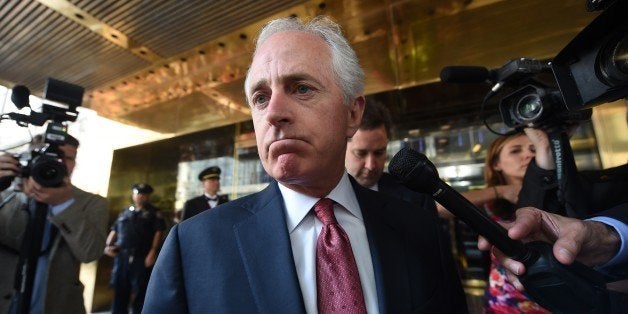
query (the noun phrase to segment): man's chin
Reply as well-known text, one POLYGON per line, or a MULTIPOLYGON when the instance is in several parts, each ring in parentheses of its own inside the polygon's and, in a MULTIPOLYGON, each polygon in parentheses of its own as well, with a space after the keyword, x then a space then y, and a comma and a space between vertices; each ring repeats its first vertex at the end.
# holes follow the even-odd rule
POLYGON ((357 179, 358 183, 362 186, 368 188, 369 188, 373 187, 376 183, 376 181, 369 179, 357 179))
POLYGON ((300 171, 298 160, 296 160, 295 156, 291 156, 292 158, 283 155, 271 166, 271 176, 278 181, 283 182, 288 182, 297 177, 299 177, 300 171))

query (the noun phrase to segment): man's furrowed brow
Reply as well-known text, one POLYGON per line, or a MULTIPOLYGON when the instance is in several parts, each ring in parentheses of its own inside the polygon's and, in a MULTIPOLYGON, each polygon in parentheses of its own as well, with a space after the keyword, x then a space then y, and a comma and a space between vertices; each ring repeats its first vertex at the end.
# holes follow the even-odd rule
MULTIPOLYGON (((320 85, 320 81, 313 76, 307 73, 292 73, 278 78, 278 82, 282 85, 290 85, 296 82, 312 82, 315 84, 320 85)), ((252 83, 249 92, 250 96, 257 91, 263 89, 269 88, 269 82, 266 78, 262 78, 257 81, 252 83)))
POLYGON ((281 78, 282 83, 287 84, 296 82, 300 82, 304 81, 309 82, 313 82, 316 84, 320 84, 319 80, 317 79, 313 76, 308 73, 302 72, 304 73, 293 73, 285 76, 281 78))
POLYGON ((251 95, 256 91, 261 89, 267 86, 268 84, 266 79, 259 79, 258 81, 254 82, 250 85, 249 94, 250 95, 251 95))

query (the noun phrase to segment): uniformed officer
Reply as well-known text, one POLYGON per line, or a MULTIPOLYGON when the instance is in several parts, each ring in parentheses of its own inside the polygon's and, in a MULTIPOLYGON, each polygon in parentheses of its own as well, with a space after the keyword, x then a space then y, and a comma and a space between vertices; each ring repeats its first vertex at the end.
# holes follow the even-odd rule
POLYGON ((220 179, 221 169, 216 166, 212 166, 205 169, 198 175, 198 179, 202 182, 204 193, 203 195, 193 198, 185 202, 181 217, 182 221, 200 213, 208 209, 215 207, 220 204, 228 202, 229 200, 227 195, 219 195, 217 194, 220 189, 220 179))
POLYGON ((112 314, 123 313, 128 313, 129 300, 133 298, 132 303, 133 313, 141 313, 147 286, 152 268, 156 259, 163 232, 166 226, 159 209, 149 203, 149 198, 154 189, 146 183, 132 185, 132 196, 133 204, 122 211, 112 226, 104 253, 114 258, 114 264, 110 283, 114 290, 112 309, 112 314))

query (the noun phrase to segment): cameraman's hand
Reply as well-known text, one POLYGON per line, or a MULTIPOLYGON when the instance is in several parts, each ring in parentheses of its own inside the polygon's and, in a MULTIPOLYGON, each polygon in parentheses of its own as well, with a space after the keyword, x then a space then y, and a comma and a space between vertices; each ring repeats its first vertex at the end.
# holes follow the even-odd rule
MULTIPOLYGON (((620 244, 619 235, 613 230, 600 222, 579 220, 545 212, 530 206, 517 210, 515 221, 504 226, 508 228, 508 234, 510 238, 525 242, 536 241, 542 241, 553 243, 553 254, 560 263, 568 265, 577 260, 588 266, 600 265, 609 261, 618 251, 620 244)), ((523 287, 515 275, 524 274, 526 270, 523 264, 507 257, 495 247, 492 252, 502 265, 511 273, 508 277, 516 288, 523 291, 523 287)), ((477 246, 482 250, 489 250, 492 246, 481 236, 477 246)))
POLYGON ((17 176, 21 173, 19 162, 16 158, 11 155, 7 154, 0 154, 0 177, 10 177, 17 176))
POLYGON ((40 202, 51 205, 56 205, 64 202, 72 198, 72 186, 69 177, 65 176, 63 183, 60 187, 44 187, 31 178, 25 179, 24 185, 24 189, 30 197, 40 202))
POLYGON ((113 245, 107 245, 104 250, 104 254, 108 256, 113 258, 114 257, 118 254, 119 250, 117 246, 113 245))
POLYGON ((537 166, 543 169, 547 170, 551 170, 555 168, 555 165, 552 154, 548 135, 543 130, 532 128, 525 128, 524 131, 534 146, 535 148, 535 159, 537 166))
POLYGON ((156 260, 156 254, 154 250, 151 250, 147 255, 145 258, 144 265, 147 269, 148 268, 154 265, 156 260))

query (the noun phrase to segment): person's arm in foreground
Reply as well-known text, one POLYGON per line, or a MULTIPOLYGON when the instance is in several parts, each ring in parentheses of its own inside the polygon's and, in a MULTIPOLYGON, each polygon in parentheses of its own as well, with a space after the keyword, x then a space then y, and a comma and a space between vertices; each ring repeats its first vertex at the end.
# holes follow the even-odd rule
MULTIPOLYGON (((575 219, 549 213, 529 206, 516 211, 516 220, 507 226, 509 237, 526 242, 535 241, 542 241, 553 243, 553 254, 560 263, 568 265, 576 260, 588 266, 595 266, 604 265, 616 257, 620 251, 622 240, 618 230, 606 224, 596 221, 575 219)), ((516 275, 523 275, 526 270, 524 264, 506 257, 500 250, 494 249, 493 253, 508 270, 516 275)), ((478 245, 481 250, 488 250, 492 247, 485 239, 481 238, 478 245)), ((510 275, 509 278, 519 290, 523 290, 523 286, 515 276, 510 275)))

